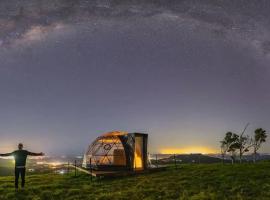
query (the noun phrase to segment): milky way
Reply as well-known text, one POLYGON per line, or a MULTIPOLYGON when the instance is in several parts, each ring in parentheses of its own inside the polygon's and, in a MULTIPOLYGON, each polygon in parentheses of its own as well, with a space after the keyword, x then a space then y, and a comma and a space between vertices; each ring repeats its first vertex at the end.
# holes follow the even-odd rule
POLYGON ((93 26, 100 20, 109 20, 111 24, 115 21, 126 20, 130 21, 130 27, 137 18, 154 19, 163 18, 174 21, 178 25, 185 23, 189 23, 194 29, 207 28, 214 37, 228 37, 227 39, 245 40, 249 40, 250 45, 259 50, 261 54, 269 55, 270 49, 269 31, 270 23, 270 19, 269 12, 270 8, 269 4, 266 0, 258 2, 254 1, 163 1, 134 1, 131 3, 124 1, 111 1, 107 0, 103 1, 67 1, 63 0, 53 1, 37 1, 29 0, 27 1, 2 1, 0 9, 1 15, 0 21, 1 27, 1 45, 9 44, 21 40, 36 40, 62 25, 72 25, 85 22, 90 22, 93 26))
MULTIPOLYGON (((156 152, 170 147, 179 148, 190 146, 206 146, 214 150, 218 150, 218 142, 226 130, 239 131, 248 122, 252 123, 249 132, 260 126, 269 130, 270 94, 269 84, 270 40, 270 2, 266 0, 259 1, 249 0, 160 0, 156 1, 88 0, 49 0, 45 1, 25 0, 2 0, 0 4, 0 110, 2 148, 8 149, 19 140, 25 141, 30 140, 29 146, 41 146, 45 149, 44 140, 53 152, 82 152, 87 144, 96 136, 104 131, 120 129, 130 131, 145 131, 151 133, 151 150, 156 152), (68 149, 63 143, 73 147, 68 149)), ((266 146, 264 151, 269 151, 270 147, 266 146)))

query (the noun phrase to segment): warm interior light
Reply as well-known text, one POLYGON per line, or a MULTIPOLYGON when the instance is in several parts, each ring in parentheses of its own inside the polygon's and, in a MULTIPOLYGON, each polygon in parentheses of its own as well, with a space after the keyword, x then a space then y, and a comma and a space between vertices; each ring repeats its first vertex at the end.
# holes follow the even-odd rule
POLYGON ((142 157, 135 152, 135 158, 133 159, 135 159, 134 163, 134 167, 135 169, 138 168, 142 168, 143 167, 142 162, 142 157))
POLYGON ((126 165, 126 160, 125 153, 124 149, 115 149, 113 153, 113 164, 116 165, 122 165, 122 166, 126 165))
POLYGON ((114 132, 109 132, 102 135, 104 136, 117 136, 126 135, 129 133, 122 131, 112 131, 114 132))
POLYGON ((134 159, 134 168, 137 169, 142 169, 143 167, 143 157, 142 159, 143 151, 143 138, 141 137, 136 137, 135 140, 135 144, 134 159))
POLYGON ((102 143, 117 143, 117 144, 121 143, 120 139, 116 138, 118 139, 112 138, 103 138, 101 139, 97 142, 102 143))

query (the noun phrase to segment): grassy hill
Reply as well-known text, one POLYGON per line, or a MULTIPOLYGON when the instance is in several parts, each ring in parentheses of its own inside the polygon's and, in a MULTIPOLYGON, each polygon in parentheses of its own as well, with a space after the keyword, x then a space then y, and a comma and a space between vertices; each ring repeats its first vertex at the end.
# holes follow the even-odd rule
POLYGON ((13 183, 13 177, 0 177, 0 200, 22 199, 45 200, 59 200, 63 199, 68 200, 84 199, 114 200, 125 199, 129 200, 174 199, 190 199, 194 200, 209 199, 240 199, 270 199, 270 162, 254 164, 238 164, 233 166, 229 164, 224 165, 220 164, 192 164, 179 166, 178 169, 171 168, 165 171, 129 177, 120 178, 95 180, 92 183, 89 176, 82 174, 77 177, 71 175, 58 175, 54 174, 32 175, 27 177, 27 187, 25 191, 14 192, 13 183))
POLYGON ((6 175, 10 175, 14 174, 14 162, 13 164, 12 160, 8 160, 2 159, 0 157, 0 176, 6 175))

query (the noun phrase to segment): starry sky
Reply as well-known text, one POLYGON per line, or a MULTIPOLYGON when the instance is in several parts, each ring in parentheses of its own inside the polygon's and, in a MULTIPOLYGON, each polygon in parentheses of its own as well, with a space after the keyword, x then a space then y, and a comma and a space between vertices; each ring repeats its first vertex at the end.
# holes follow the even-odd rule
MULTIPOLYGON (((0 0, 0 152, 9 151, 16 147, 18 142, 23 142, 29 150, 42 151, 48 154, 80 154, 86 150, 88 144, 102 133, 114 130, 124 130, 130 132, 148 132, 150 137, 149 148, 151 153, 163 152, 201 152, 206 153, 219 151, 219 142, 227 131, 241 132, 246 123, 251 122, 247 131, 250 135, 255 128, 262 127, 270 132, 270 1, 262 0, 109 0, 0 0)), ((262 152, 270 152, 270 144, 265 144, 262 152)))

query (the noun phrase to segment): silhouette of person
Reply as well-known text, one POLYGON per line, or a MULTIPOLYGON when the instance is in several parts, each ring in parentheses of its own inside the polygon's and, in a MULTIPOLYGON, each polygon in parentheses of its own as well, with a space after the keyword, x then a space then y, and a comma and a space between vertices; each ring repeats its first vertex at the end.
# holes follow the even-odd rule
POLYGON ((21 177, 21 185, 22 189, 24 188, 25 184, 25 175, 26 167, 25 169, 26 164, 26 160, 28 155, 31 156, 44 156, 44 153, 36 153, 30 152, 26 150, 23 150, 23 145, 24 144, 20 143, 18 145, 18 150, 13 151, 12 153, 0 154, 0 156, 4 157, 9 156, 14 156, 15 162, 15 186, 16 192, 18 189, 18 183, 20 175, 21 177))

